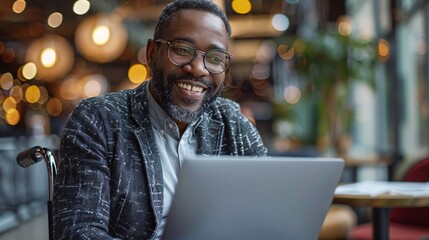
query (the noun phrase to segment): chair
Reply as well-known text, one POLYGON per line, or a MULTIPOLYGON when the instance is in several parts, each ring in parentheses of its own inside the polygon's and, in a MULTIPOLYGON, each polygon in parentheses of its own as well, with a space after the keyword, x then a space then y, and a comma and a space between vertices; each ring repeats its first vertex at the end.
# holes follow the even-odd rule
POLYGON ((46 165, 47 169, 48 179, 48 198, 47 202, 48 218, 48 222, 49 240, 53 239, 52 207, 53 193, 54 181, 57 174, 56 160, 53 151, 48 148, 37 146, 33 147, 25 150, 17 154, 16 161, 20 167, 26 168, 30 166, 39 162, 44 161, 46 165))
MULTIPOLYGON (((389 220, 389 234, 390 240, 419 240, 426 239, 429 235, 429 207, 421 207, 417 208, 393 208, 390 213, 389 220)), ((415 182, 429 182, 429 156, 411 166, 403 177, 402 181, 415 182)), ((356 227, 350 232, 349 239, 352 240, 363 240, 372 239, 372 223, 362 224, 356 227)))
POLYGON ((323 223, 318 239, 319 240, 336 240, 345 239, 350 231, 355 227, 357 222, 357 218, 356 214, 352 208, 348 206, 340 204, 332 204, 328 211, 323 223))

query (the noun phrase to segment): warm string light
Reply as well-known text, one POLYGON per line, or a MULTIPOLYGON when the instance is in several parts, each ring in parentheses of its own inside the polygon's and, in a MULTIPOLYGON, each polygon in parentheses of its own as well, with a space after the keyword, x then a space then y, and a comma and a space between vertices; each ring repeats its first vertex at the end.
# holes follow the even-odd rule
MULTIPOLYGON (((12 73, 8 72, 0 74, 0 123, 4 122, 9 125, 13 126, 19 124, 22 119, 22 114, 23 104, 28 104, 29 107, 39 111, 44 109, 50 116, 59 116, 62 112, 62 102, 58 99, 49 96, 48 90, 45 87, 27 83, 19 79, 15 79, 12 73)), ((29 62, 23 65, 20 69, 24 72, 29 72, 34 71, 34 63, 29 62)), ((32 73, 23 73, 24 76, 32 73)), ((27 82, 29 79, 25 79, 27 82)))
POLYGON ((338 33, 344 36, 348 36, 351 34, 352 30, 352 23, 350 18, 346 16, 342 16, 337 19, 337 29, 338 33))
POLYGON ((139 84, 145 81, 148 75, 148 72, 146 66, 142 64, 135 64, 131 66, 128 71, 128 77, 130 81, 131 82, 135 84, 139 84))
POLYGON ((387 60, 389 58, 390 54, 390 46, 389 42, 385 39, 381 39, 378 41, 378 45, 377 49, 378 55, 381 60, 387 60))
MULTIPOLYGON (((25 63, 18 67, 16 79, 11 72, 0 73, 0 124, 5 123, 9 125, 17 125, 22 119, 23 104, 28 104, 28 106, 34 110, 39 111, 43 109, 51 116, 59 116, 63 110, 63 102, 58 98, 50 97, 48 91, 45 87, 36 85, 30 81, 34 79, 43 81, 53 79, 61 78, 70 68, 70 64, 69 55, 75 55, 67 53, 72 52, 71 47, 67 46, 67 42, 60 37, 50 35, 37 39, 27 48, 27 52, 32 52, 32 56, 26 55, 25 63), (52 71, 52 75, 48 74, 52 71)), ((87 97, 97 95, 106 92, 108 83, 106 79, 89 78, 84 80, 86 82, 83 94, 87 97)), ((12 63, 17 60, 14 47, 8 47, 0 40, 0 52, 1 60, 5 63, 12 63)), ((107 25, 99 28, 94 31, 94 41, 101 45, 106 44, 110 38, 110 30, 107 25)), ((46 20, 47 27, 58 28, 63 24, 63 15, 59 12, 52 12, 46 20)), ((90 9, 90 2, 87 0, 77 0, 72 7, 75 14, 80 15, 87 13, 90 9)), ((26 10, 27 4, 25 0, 15 0, 10 10, 17 14, 21 14, 26 10)), ((44 23, 34 23, 28 31, 28 36, 35 37, 40 35, 40 31, 35 31, 36 27, 40 27, 44 23)))
POLYGON ((57 54, 54 48, 48 47, 44 49, 43 49, 40 56, 40 60, 42 64, 45 68, 51 68, 56 64, 57 60, 57 54))
POLYGON ((252 5, 250 1, 248 0, 234 0, 231 2, 231 6, 234 11, 235 12, 239 14, 246 14, 250 12, 252 8, 252 5))
POLYGON ((63 15, 62 14, 58 12, 53 12, 48 18, 47 22, 50 27, 55 28, 59 27, 62 23, 63 19, 63 15))
POLYGON ((73 8, 73 12, 78 15, 83 15, 89 11, 90 7, 90 2, 86 0, 78 0, 74 3, 73 8))
POLYGON ((12 11, 18 14, 22 13, 26 8, 26 1, 22 0, 17 0, 13 3, 12 7, 12 11))
POLYGON ((108 26, 101 24, 97 26, 96 26, 93 31, 92 34, 92 40, 96 45, 101 46, 105 45, 109 40, 110 36, 110 30, 108 26))
POLYGON ((36 67, 36 78, 40 80, 45 82, 54 81, 60 79, 70 72, 73 66, 74 62, 74 54, 73 49, 68 41, 64 38, 58 35, 50 34, 41 37, 33 41, 28 48, 26 54, 26 61, 34 63, 36 67))
POLYGON ((36 77, 37 73, 37 68, 36 64, 32 62, 29 62, 25 64, 22 69, 22 73, 23 77, 27 80, 30 80, 36 77))
POLYGON ((128 40, 128 33, 123 24, 120 16, 113 14, 105 15, 97 14, 87 18, 79 24, 76 30, 75 38, 76 48, 85 58, 95 62, 102 63, 110 62, 120 57, 126 48, 128 40))
POLYGON ((65 79, 61 84, 59 90, 59 94, 62 99, 66 101, 73 101, 90 97, 101 95, 107 93, 109 89, 109 83, 107 79, 103 75, 99 74, 91 74, 83 77, 71 76, 65 79))

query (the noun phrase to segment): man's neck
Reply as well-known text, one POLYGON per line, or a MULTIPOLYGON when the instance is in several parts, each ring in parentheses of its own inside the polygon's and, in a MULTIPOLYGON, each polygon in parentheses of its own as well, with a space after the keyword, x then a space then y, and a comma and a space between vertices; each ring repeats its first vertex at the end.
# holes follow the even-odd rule
POLYGON ((188 125, 189 124, 185 122, 181 122, 175 119, 172 120, 177 124, 177 125, 179 129, 180 135, 181 136, 182 136, 186 129, 188 125))

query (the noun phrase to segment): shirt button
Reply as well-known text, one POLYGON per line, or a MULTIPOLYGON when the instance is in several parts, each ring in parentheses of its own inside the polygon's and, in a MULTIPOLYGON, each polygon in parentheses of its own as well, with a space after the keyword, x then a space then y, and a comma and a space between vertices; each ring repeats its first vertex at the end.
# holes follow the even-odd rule
POLYGON ((164 134, 164 130, 160 130, 160 134, 163 135, 164 134))
POLYGON ((168 124, 169 128, 173 128, 173 125, 170 123, 168 124))

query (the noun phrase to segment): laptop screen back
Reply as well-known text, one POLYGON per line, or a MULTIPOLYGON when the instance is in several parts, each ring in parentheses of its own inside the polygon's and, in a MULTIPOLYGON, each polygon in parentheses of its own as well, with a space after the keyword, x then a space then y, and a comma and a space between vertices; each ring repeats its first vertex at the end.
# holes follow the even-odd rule
POLYGON ((331 203, 334 192, 340 178, 344 165, 342 159, 326 158, 272 157, 257 158, 253 157, 200 157, 184 161, 170 212, 163 237, 164 240, 174 239, 178 240, 243 239, 247 240, 258 239, 317 239, 324 219, 331 203))

